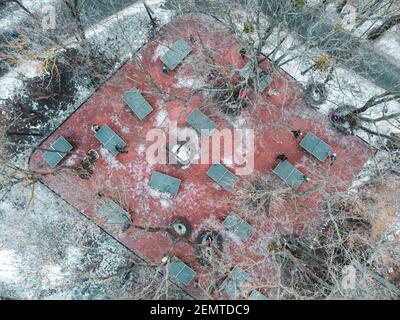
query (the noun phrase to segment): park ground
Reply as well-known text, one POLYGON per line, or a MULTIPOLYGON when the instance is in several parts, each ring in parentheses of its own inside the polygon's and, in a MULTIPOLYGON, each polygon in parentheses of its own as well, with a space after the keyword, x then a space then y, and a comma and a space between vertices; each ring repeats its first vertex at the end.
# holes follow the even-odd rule
MULTIPOLYGON (((59 127, 40 147, 46 148, 61 135, 71 142, 77 154, 84 155, 89 149, 95 149, 100 156, 93 176, 88 180, 83 180, 66 167, 76 166, 82 158, 77 155, 68 156, 63 164, 65 168, 58 173, 44 177, 43 182, 65 200, 87 216, 130 249, 152 263, 160 263, 163 255, 177 256, 195 269, 199 275, 201 287, 206 287, 209 280, 209 270, 199 264, 192 246, 185 241, 177 242, 169 233, 144 231, 133 227, 122 231, 120 226, 111 224, 97 212, 96 195, 101 194, 117 202, 131 214, 133 223, 142 226, 160 227, 169 225, 176 218, 186 218, 193 229, 189 240, 194 241, 201 231, 213 229, 224 235, 224 249, 232 258, 229 266, 239 265, 253 274, 252 282, 257 283, 269 267, 267 263, 262 266, 254 267, 242 253, 244 246, 254 259, 261 259, 262 254, 255 244, 259 238, 274 234, 272 221, 280 220, 292 232, 299 234, 311 231, 318 223, 318 217, 330 193, 345 190, 350 187, 370 156, 368 146, 357 137, 341 135, 332 128, 327 118, 309 107, 304 98, 301 86, 283 71, 277 70, 272 75, 273 80, 271 87, 280 93, 274 96, 268 95, 268 90, 257 97, 249 91, 250 106, 235 117, 227 115, 210 103, 210 97, 202 93, 191 94, 191 85, 205 81, 195 70, 195 62, 202 58, 204 50, 212 52, 215 63, 226 69, 239 70, 249 61, 238 54, 241 46, 233 36, 199 15, 178 19, 164 27, 157 37, 140 50, 141 62, 133 60, 124 65, 117 73, 59 127), (194 164, 185 169, 173 164, 153 165, 146 160, 146 151, 151 143, 146 140, 147 132, 155 128, 167 130, 170 121, 177 121, 180 130, 185 130, 185 118, 195 108, 199 108, 217 123, 218 128, 253 129, 255 133, 255 152, 254 171, 251 175, 241 176, 235 189, 231 192, 221 189, 206 174, 210 164, 194 164), (251 240, 245 243, 239 243, 220 225, 229 212, 239 212, 240 206, 237 195, 245 182, 254 180, 261 175, 270 175, 276 188, 284 189, 285 185, 273 176, 272 170, 277 164, 276 156, 283 153, 287 155, 289 161, 310 177, 310 181, 278 203, 271 203, 271 217, 241 214, 257 230, 251 240), (300 148, 298 139, 293 137, 291 130, 300 130, 305 133, 312 132, 331 145, 338 158, 332 166, 328 159, 323 164, 300 148), (162 71, 161 54, 180 37, 190 43, 190 34, 195 36, 193 51, 181 66, 165 75, 162 71), (127 142, 128 153, 115 157, 99 144, 91 130, 93 124, 107 124, 127 142), (122 94, 135 87, 139 89, 155 110, 141 122, 122 101, 122 94), (150 175, 154 170, 179 178, 182 182, 178 195, 172 198, 148 187, 150 175)), ((30 165, 35 171, 50 172, 42 157, 43 151, 37 151, 32 154, 30 165)), ((219 161, 235 172, 234 154, 222 157, 219 161)), ((191 283, 187 290, 194 295, 200 294, 191 283)), ((264 61, 259 65, 265 71, 268 67, 269 61, 264 61)))

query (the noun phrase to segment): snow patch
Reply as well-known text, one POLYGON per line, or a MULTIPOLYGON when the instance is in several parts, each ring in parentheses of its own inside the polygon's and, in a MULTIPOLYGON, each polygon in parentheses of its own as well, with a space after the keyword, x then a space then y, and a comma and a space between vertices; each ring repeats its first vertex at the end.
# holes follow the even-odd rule
POLYGON ((145 144, 140 144, 138 147, 138 154, 143 154, 145 152, 146 148, 145 144))
POLYGON ((159 199, 161 207, 164 208, 169 208, 171 204, 172 199, 172 195, 168 193, 162 192, 158 190, 148 187, 148 193, 149 193, 151 197, 159 199))
POLYGON ((169 48, 165 45, 161 44, 159 44, 154 51, 152 58, 152 60, 153 62, 158 60, 160 58, 167 52, 168 52, 169 48))
POLYGON ((232 156, 228 156, 224 157, 222 161, 225 165, 229 167, 233 167, 233 160, 232 156))
MULTIPOLYGON (((88 38, 101 32, 105 32, 109 28, 117 21, 123 19, 128 18, 131 16, 139 14, 144 14, 145 10, 142 2, 138 2, 130 6, 103 20, 100 23, 93 27, 90 27, 85 33, 88 38)), ((160 4, 164 3, 164 0, 149 0, 145 3, 150 6, 160 5, 160 4)))
POLYGON ((42 270, 42 271, 45 276, 46 282, 46 286, 51 287, 53 287, 59 284, 64 278, 64 274, 62 273, 61 268, 59 265, 45 265, 42 270))
POLYGON ((165 109, 161 109, 157 114, 156 119, 156 126, 160 128, 163 127, 167 127, 168 125, 168 113, 165 109))
POLYGON ((170 206, 170 202, 168 200, 164 199, 160 199, 161 206, 164 208, 168 208, 170 206))
POLYGON ((77 247, 73 246, 69 246, 66 250, 66 261, 71 265, 78 265, 81 261, 82 257, 82 253, 80 249, 77 247))
POLYGON ((149 187, 149 193, 151 197, 155 198, 168 199, 172 198, 172 195, 169 194, 149 187))
POLYGON ((400 26, 395 26, 384 34, 380 39, 373 43, 376 50, 383 54, 388 56, 398 65, 400 65, 400 26))
POLYGON ((180 72, 177 76, 177 83, 174 84, 174 87, 177 88, 184 88, 199 89, 205 86, 205 82, 200 78, 196 78, 186 77, 183 75, 181 75, 180 72))
POLYGON ((124 133, 129 133, 130 131, 131 130, 127 127, 124 127, 120 130, 124 133))
POLYGON ((15 282, 18 278, 18 271, 17 266, 18 262, 15 255, 13 250, 6 249, 2 249, 1 251, 0 249, 0 282, 10 283, 11 282, 15 282))
POLYGON ((123 169, 124 167, 115 157, 112 153, 110 153, 107 149, 102 146, 100 148, 100 153, 102 157, 105 161, 110 169, 123 169))
POLYGON ((74 154, 67 158, 66 162, 65 160, 65 165, 68 166, 74 166, 76 163, 77 158, 78 160, 78 156, 74 154))

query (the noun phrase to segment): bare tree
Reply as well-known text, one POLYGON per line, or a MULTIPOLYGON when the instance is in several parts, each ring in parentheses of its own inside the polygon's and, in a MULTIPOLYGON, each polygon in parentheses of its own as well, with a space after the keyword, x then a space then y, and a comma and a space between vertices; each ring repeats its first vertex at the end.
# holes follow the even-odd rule
POLYGON ((359 107, 348 106, 340 107, 331 113, 331 120, 336 126, 352 132, 357 129, 361 129, 369 134, 385 138, 396 143, 400 142, 396 136, 383 134, 366 126, 366 124, 374 124, 382 121, 386 121, 390 122, 393 121, 394 125, 398 124, 400 119, 400 113, 398 112, 387 113, 387 108, 385 104, 392 101, 399 101, 400 96, 398 91, 388 91, 371 97, 363 106, 359 107), (372 117, 364 116, 363 113, 373 108, 377 108, 381 112, 381 116, 377 117, 372 117))

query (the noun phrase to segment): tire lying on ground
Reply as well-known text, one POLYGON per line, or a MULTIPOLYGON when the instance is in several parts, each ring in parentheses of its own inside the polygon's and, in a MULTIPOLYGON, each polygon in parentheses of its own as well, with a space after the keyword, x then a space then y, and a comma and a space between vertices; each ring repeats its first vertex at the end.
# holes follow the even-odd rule
POLYGON ((170 223, 170 225, 178 237, 188 238, 191 232, 191 228, 190 224, 187 219, 181 218, 177 218, 170 223))
POLYGON ((326 86, 322 83, 315 83, 313 82, 308 85, 306 89, 306 95, 310 101, 314 104, 319 105, 323 104, 327 99, 328 94, 327 91, 326 86))

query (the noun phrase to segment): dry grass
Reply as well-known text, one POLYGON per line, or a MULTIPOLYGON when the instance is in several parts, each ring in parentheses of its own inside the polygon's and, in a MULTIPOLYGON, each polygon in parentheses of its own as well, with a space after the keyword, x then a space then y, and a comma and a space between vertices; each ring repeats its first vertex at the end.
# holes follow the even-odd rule
POLYGON ((362 192, 361 196, 366 208, 365 214, 367 215, 372 227, 371 230, 372 231, 371 236, 374 241, 379 241, 394 222, 395 221, 396 213, 400 203, 400 180, 397 176, 390 174, 386 174, 372 184, 365 187, 362 192))

